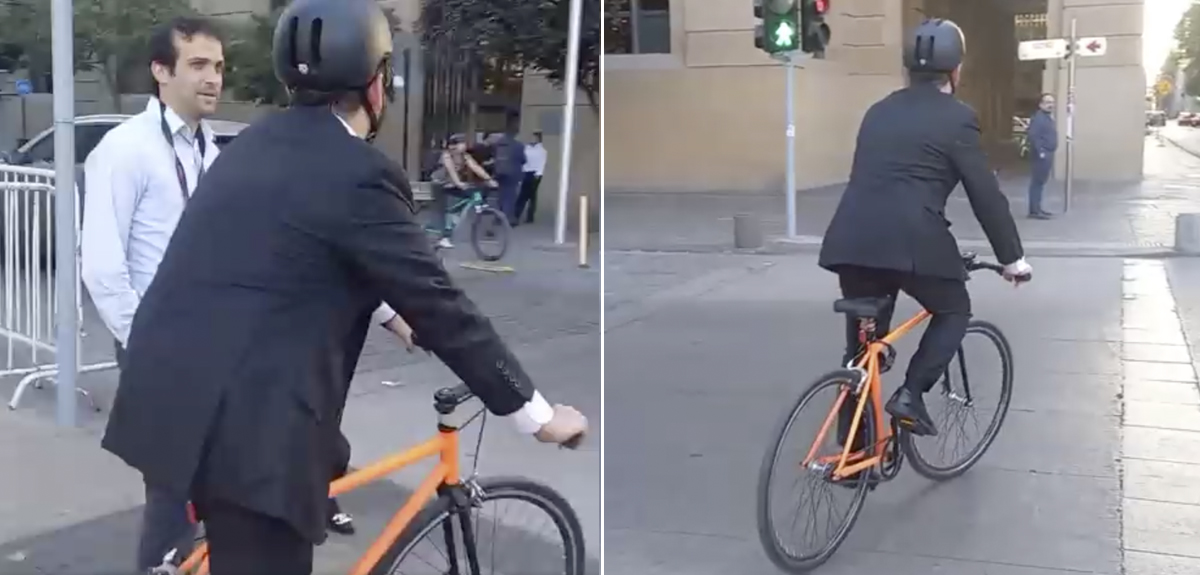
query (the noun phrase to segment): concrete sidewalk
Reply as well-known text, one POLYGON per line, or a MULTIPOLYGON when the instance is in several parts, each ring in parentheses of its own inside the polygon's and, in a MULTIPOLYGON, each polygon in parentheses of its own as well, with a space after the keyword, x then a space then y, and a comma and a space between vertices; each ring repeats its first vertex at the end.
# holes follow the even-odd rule
MULTIPOLYGON (((1126 256, 1170 255, 1174 240, 1174 218, 1179 212, 1200 212, 1200 159, 1173 147, 1157 147, 1153 139, 1146 140, 1146 177, 1143 182, 1105 185, 1077 182, 1069 214, 1062 215, 1063 195, 1061 182, 1051 182, 1046 191, 1046 208, 1059 215, 1051 221, 1025 219, 1027 178, 1005 178, 1002 183, 1030 255, 1103 255, 1126 256)), ((605 245, 608 250, 639 251, 721 252, 734 251, 732 223, 734 214, 750 214, 761 222, 768 243, 760 254, 816 250, 840 198, 842 186, 799 191, 797 201, 797 239, 786 239, 786 199, 781 195, 743 194, 606 194, 605 199, 605 245)), ((989 251, 985 237, 961 188, 952 195, 947 207, 947 218, 964 248, 989 251)))
MULTIPOLYGON (((517 434, 508 421, 489 416, 479 460, 480 476, 521 475, 546 483, 567 496, 583 523, 593 573, 598 573, 600 533, 600 268, 578 269, 574 253, 540 249, 553 239, 544 226, 518 228, 517 243, 502 263, 514 266, 515 272, 496 274, 462 269, 455 265, 470 248, 454 250, 448 263, 452 275, 487 314, 549 401, 576 405, 592 422, 593 439, 576 452, 558 450, 517 434)), ((0 503, 0 575, 94 575, 130 572, 143 497, 140 475, 97 446, 116 384, 115 372, 81 377, 80 385, 90 390, 105 411, 91 414, 80 403, 81 429, 63 430, 53 427, 53 390, 29 390, 18 411, 0 410, 0 486, 7 495, 0 503)), ((352 465, 360 467, 384 455, 410 447, 435 433, 435 416, 431 406, 434 390, 459 382, 437 359, 420 352, 408 355, 387 331, 372 329, 352 387, 342 428, 353 446, 352 465)), ((410 493, 430 465, 419 464, 384 481, 344 496, 343 508, 355 516, 360 534, 351 538, 334 535, 318 549, 316 574, 344 573, 410 493)), ((111 340, 91 309, 86 309, 84 355, 93 361, 111 356, 111 340)), ((471 471, 479 422, 463 432, 464 473, 471 471)), ((6 400, 15 381, 5 380, 0 387, 6 400)))

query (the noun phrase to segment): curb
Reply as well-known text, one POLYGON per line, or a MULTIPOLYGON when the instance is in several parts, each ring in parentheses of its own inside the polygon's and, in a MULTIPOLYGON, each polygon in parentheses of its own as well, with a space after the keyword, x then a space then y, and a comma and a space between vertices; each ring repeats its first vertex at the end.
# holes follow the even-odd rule
MULTIPOLYGON (((1032 257, 1062 258, 1073 257, 1166 259, 1193 258, 1200 256, 1177 252, 1172 247, 1157 244, 1144 246, 1112 243, 1030 241, 1025 243, 1026 255, 1032 257)), ((763 247, 752 249, 739 249, 724 245, 674 245, 610 248, 606 251, 616 253, 675 254, 698 254, 767 256, 797 254, 814 254, 819 252, 822 238, 818 236, 801 236, 794 238, 769 238, 763 247)), ((972 250, 981 254, 992 255, 991 247, 985 240, 963 239, 957 242, 961 249, 972 250)))

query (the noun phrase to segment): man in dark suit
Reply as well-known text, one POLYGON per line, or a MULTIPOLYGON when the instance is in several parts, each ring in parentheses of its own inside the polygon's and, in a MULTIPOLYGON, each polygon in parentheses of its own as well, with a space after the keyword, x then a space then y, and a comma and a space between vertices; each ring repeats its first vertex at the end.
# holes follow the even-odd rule
MULTIPOLYGON (((907 370, 905 383, 888 401, 885 410, 918 436, 938 434, 921 397, 937 382, 963 339, 971 313, 964 263, 944 215, 947 198, 961 180, 972 208, 1010 282, 1031 274, 1008 203, 982 149, 976 112, 954 97, 966 45, 960 28, 949 20, 933 19, 920 24, 907 40, 903 53, 910 85, 885 97, 866 112, 859 131, 849 182, 824 237, 818 264, 838 274, 843 298, 890 297, 893 301, 899 291, 905 291, 934 315, 907 370)), ((850 362, 859 352, 857 320, 848 317, 845 361, 850 362)), ((855 405, 847 401, 838 435, 844 445, 855 405)), ((893 308, 890 304, 877 322, 880 335, 887 332, 893 308)))
POLYGON ((339 428, 349 386, 374 311, 383 300, 411 326, 419 344, 438 356, 495 414, 510 416, 519 429, 546 443, 573 445, 587 429, 586 420, 573 408, 547 403, 487 319, 447 275, 416 216, 406 173, 371 145, 392 94, 391 29, 376 0, 293 0, 281 15, 274 39, 274 67, 294 99, 291 108, 268 117, 242 132, 211 167, 181 218, 152 285, 146 291, 133 322, 123 372, 102 446, 144 474, 147 483, 194 501, 198 517, 205 522, 213 575, 311 574, 314 545, 325 540, 330 476, 346 455, 339 428))

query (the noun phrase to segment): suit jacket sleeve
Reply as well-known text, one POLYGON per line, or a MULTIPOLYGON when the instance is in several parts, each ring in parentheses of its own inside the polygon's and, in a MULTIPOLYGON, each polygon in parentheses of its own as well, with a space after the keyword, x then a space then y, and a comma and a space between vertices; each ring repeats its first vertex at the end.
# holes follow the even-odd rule
POLYGON ((378 182, 361 184, 341 197, 332 215, 333 243, 376 289, 377 293, 419 334, 422 346, 432 352, 451 369, 492 412, 498 415, 508 415, 518 410, 533 397, 535 387, 515 357, 499 337, 489 320, 452 280, 432 250, 424 228, 416 219, 412 206, 407 182, 394 182, 381 177, 378 182))
POLYGON ((1006 265, 1016 261, 1024 256, 1022 243, 1006 197, 1001 190, 995 174, 990 168, 981 143, 981 132, 976 115, 972 111, 961 120, 955 123, 950 155, 959 175, 975 216, 980 223, 999 262, 1006 265))

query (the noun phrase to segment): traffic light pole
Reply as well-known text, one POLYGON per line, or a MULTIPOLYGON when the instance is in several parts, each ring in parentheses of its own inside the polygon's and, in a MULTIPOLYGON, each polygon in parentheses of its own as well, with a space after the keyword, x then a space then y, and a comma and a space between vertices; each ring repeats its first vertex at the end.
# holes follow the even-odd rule
POLYGON ((1077 21, 1073 18, 1071 22, 1069 42, 1070 49, 1067 66, 1067 98, 1065 128, 1065 170, 1064 193, 1064 205, 1063 210, 1064 214, 1069 211, 1073 192, 1074 168, 1074 123, 1076 82, 1077 36, 1077 21))
POLYGON ((795 138, 796 134, 795 117, 795 52, 790 52, 783 55, 785 73, 786 77, 785 81, 786 151, 786 179, 785 188, 787 207, 787 234, 789 238, 795 238, 797 233, 795 155, 795 138))

